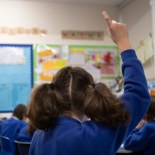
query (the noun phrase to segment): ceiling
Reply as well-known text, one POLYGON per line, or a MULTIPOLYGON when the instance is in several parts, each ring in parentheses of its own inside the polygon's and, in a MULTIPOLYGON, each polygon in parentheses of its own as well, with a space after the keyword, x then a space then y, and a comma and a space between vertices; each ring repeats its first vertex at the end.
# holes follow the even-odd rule
MULTIPOLYGON (((46 1, 55 2, 64 2, 79 3, 88 3, 86 4, 90 3, 93 4, 91 3, 96 4, 113 5, 118 5, 123 1, 125 0, 48 0, 46 1)), ((44 1, 46 0, 42 0, 44 1)))
MULTIPOLYGON (((75 3, 90 4, 96 4, 109 5, 113 5, 118 6, 122 4, 123 3, 127 3, 125 2, 130 0, 28 0, 31 1, 37 1, 48 2, 52 2, 67 3, 75 3)), ((23 0, 19 0, 21 1, 23 0)))

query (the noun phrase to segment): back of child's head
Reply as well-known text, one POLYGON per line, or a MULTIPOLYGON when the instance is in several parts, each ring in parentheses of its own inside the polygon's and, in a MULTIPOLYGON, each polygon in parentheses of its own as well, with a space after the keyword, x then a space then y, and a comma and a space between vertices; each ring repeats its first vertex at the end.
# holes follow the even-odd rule
POLYGON ((26 114, 27 107, 25 107, 27 106, 23 104, 19 104, 14 108, 13 112, 13 116, 17 117, 19 120, 23 120, 26 114))
POLYGON ((155 96, 151 96, 151 103, 149 108, 147 112, 145 117, 146 121, 150 122, 154 120, 155 120, 155 96))
POLYGON ((104 83, 99 83, 95 84, 92 76, 87 71, 80 67, 72 67, 68 66, 58 71, 53 80, 51 84, 43 84, 37 87, 33 90, 29 105, 28 116, 35 126, 36 128, 41 129, 47 129, 54 125, 57 120, 57 118, 67 112, 76 112, 82 113, 86 115, 93 120, 103 123, 109 124, 115 126, 125 123, 128 119, 128 113, 124 110, 120 100, 115 97, 104 83))

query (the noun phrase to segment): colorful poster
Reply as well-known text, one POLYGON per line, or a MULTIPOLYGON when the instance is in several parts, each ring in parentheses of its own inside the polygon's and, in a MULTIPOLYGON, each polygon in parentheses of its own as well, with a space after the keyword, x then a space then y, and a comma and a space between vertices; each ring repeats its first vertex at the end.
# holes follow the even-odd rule
POLYGON ((70 50, 68 64, 69 62, 69 65, 75 66, 80 65, 84 65, 85 64, 85 60, 84 49, 72 48, 70 50))
POLYGON ((34 84, 37 85, 35 84, 47 83, 51 82, 56 72, 63 67, 65 67, 67 64, 67 60, 68 56, 66 50, 66 48, 66 47, 61 48, 61 46, 59 45, 40 45, 36 44, 38 45, 34 45, 34 84), (61 50, 64 49, 65 49, 65 50, 61 50))
POLYGON ((69 64, 76 66, 80 66, 84 68, 94 76, 95 81, 100 81, 104 78, 109 78, 113 77, 113 78, 119 75, 120 75, 120 60, 118 50, 119 49, 115 46, 75 46, 71 45, 69 49, 69 64))
POLYGON ((99 71, 100 74, 105 75, 112 76, 110 75, 115 75, 115 70, 116 58, 115 51, 110 49, 106 50, 86 50, 85 54, 86 62, 86 66, 88 66, 95 69, 99 71))
POLYGON ((92 74, 95 80, 96 81, 100 81, 103 79, 113 79, 119 75, 120 75, 120 61, 118 48, 115 46, 100 46, 70 45, 69 46, 65 45, 35 45, 34 48, 34 84, 47 83, 51 82, 51 81, 58 70, 68 65, 75 66, 80 66, 87 70, 88 72, 92 74))
POLYGON ((148 61, 152 56, 153 58, 153 41, 151 37, 149 36, 150 37, 146 38, 145 39, 140 41, 136 50, 137 54, 138 57, 143 64, 148 61))

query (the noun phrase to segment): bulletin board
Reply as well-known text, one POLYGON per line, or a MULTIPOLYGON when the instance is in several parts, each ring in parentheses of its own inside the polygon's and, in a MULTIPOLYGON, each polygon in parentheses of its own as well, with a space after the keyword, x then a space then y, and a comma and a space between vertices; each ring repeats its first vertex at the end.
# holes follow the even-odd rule
POLYGON ((69 65, 77 66, 77 65, 82 67, 92 74, 93 78, 94 76, 95 81, 101 81, 107 79, 113 79, 121 74, 120 67, 120 56, 119 51, 117 46, 82 46, 72 45, 70 46, 69 47, 69 59, 68 61, 69 65))
POLYGON ((116 76, 120 76, 121 72, 120 71, 120 56, 118 48, 115 45, 111 46, 101 46, 79 45, 42 45, 38 44, 34 46, 34 84, 37 85, 41 83, 50 83, 52 79, 58 70, 67 65, 75 66, 79 66, 82 67, 92 74, 93 78, 94 77, 95 81, 100 81, 108 79, 109 80, 110 79, 114 80, 116 76))
POLYGON ((136 52, 138 57, 143 64, 145 64, 145 62, 147 62, 152 56, 153 58, 154 53, 153 48, 154 50, 153 44, 153 40, 151 36, 148 36, 148 37, 140 41, 137 47, 136 52))
POLYGON ((0 85, 0 112, 10 112, 14 109, 17 104, 22 103, 26 105, 27 105, 32 86, 33 86, 33 70, 32 65, 33 67, 32 56, 32 45, 8 45, 0 44, 0 72, 1 76, 0 85))
POLYGON ((37 45, 33 45, 33 54, 34 54, 33 58, 34 78, 34 85, 37 85, 43 83, 50 83, 57 71, 63 67, 64 67, 67 65, 68 55, 68 50, 65 49, 64 46, 60 45, 56 45, 40 44, 35 44, 37 45))

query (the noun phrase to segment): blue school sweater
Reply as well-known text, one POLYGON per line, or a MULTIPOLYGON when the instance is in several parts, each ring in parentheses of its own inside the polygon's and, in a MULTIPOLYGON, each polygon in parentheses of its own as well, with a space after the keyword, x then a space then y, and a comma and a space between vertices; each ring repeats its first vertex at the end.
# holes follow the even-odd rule
POLYGON ((131 116, 131 120, 129 124, 125 126, 125 125, 120 127, 114 128, 110 126, 98 123, 92 120, 88 121, 81 122, 74 118, 64 116, 60 116, 58 121, 56 125, 52 128, 47 131, 42 131, 40 130, 36 131, 33 137, 30 149, 30 155, 114 155, 122 143, 123 139, 134 129, 137 124, 141 119, 148 108, 150 101, 150 97, 148 92, 147 85, 142 66, 136 55, 134 50, 130 49, 125 51, 121 53, 122 60, 123 62, 122 66, 122 70, 124 77, 124 92, 121 98, 124 102, 125 107, 127 108, 131 116))
POLYGON ((25 126, 26 126, 26 122, 25 122, 14 117, 12 117, 6 120, 2 121, 0 135, 7 137, 9 137, 12 141, 18 138, 17 137, 17 136, 20 130, 25 126))
POLYGON ((124 143, 124 147, 127 149, 129 149, 135 151, 142 151, 144 155, 155 155, 155 121, 150 122, 146 123, 138 130, 139 129, 134 129, 132 132, 127 138, 124 143))
POLYGON ((28 131, 28 125, 24 127, 23 127, 18 134, 17 139, 18 141, 25 142, 31 142, 33 135, 33 134, 28 133, 27 129, 28 131))

